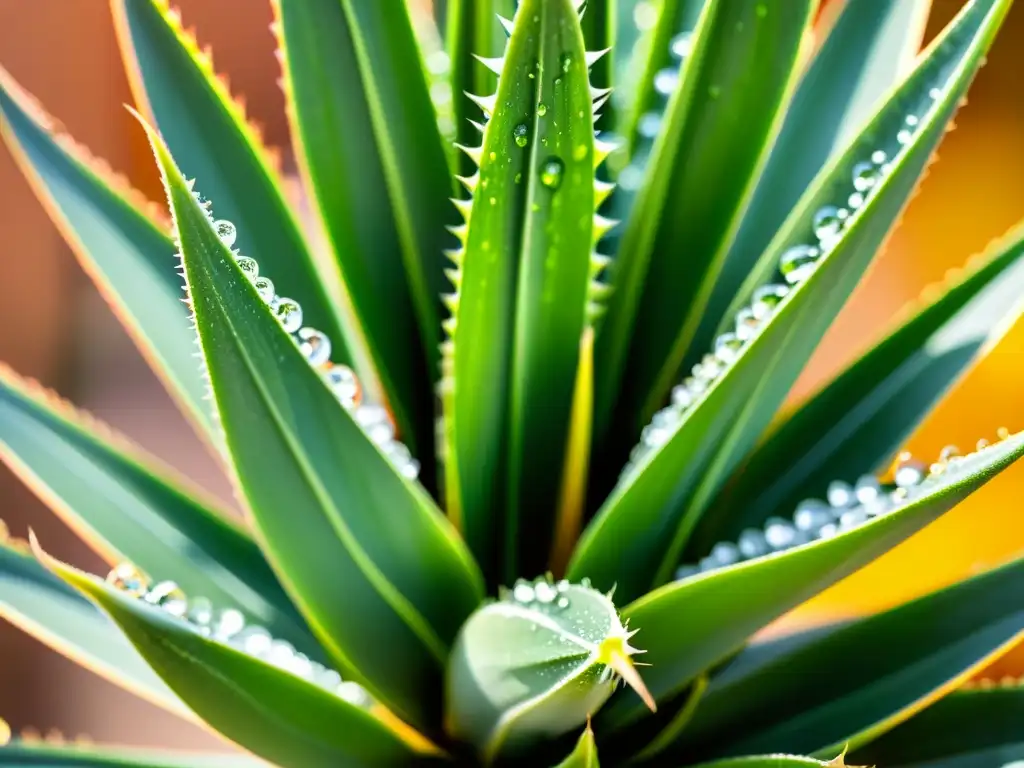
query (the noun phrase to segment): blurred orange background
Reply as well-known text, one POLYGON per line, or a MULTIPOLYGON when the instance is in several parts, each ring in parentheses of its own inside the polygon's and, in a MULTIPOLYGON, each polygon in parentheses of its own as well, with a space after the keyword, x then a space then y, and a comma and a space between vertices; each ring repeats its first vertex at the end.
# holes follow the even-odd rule
MULTIPOLYGON (((4 148, 0 148, 0 284, 8 286, 0 303, 0 358, 90 409, 225 498, 231 494, 61 240, 4 148)), ((882 332, 893 315, 909 300, 1024 217, 1024 93, 1019 82, 1024 66, 1024 6, 1012 10, 984 69, 913 204, 886 249, 826 339, 794 395, 806 394, 882 332)), ((106 3, 101 0, 0 0, 0 62, 85 144, 157 200, 163 196, 143 133, 120 105, 131 101, 106 3)), ((787 621, 799 623, 885 607, 993 565, 1024 551, 1024 525, 1020 520, 1024 482, 1024 464, 1008 471, 932 527, 790 616, 787 621)), ((100 681, 7 626, 0 627, 0 714, 16 728, 57 726, 69 734, 88 732, 98 741, 140 744, 203 744, 211 738, 100 681)), ((250 113, 262 124, 269 144, 286 147, 288 140, 266 0, 178 0, 187 24, 197 26, 200 42, 213 44, 217 69, 230 75, 233 91, 246 96, 250 113)), ((1024 323, 1020 323, 947 399, 910 442, 909 449, 929 460, 948 442, 969 448, 980 438, 994 439, 998 427, 1024 428, 1024 323)), ((21 535, 30 523, 56 555, 99 571, 102 565, 4 470, 0 468, 0 515, 21 535)), ((935 0, 928 35, 934 34, 956 11, 960 0, 935 0)))

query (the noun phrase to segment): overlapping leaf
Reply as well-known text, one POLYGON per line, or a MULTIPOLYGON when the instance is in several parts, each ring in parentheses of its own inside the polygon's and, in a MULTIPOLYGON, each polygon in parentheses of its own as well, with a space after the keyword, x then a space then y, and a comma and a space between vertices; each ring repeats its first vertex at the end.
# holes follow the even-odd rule
POLYGON ((825 169, 779 233, 743 297, 749 299, 756 287, 769 285, 783 251, 815 241, 815 220, 826 206, 844 202, 851 196, 853 169, 876 152, 885 152, 891 166, 876 180, 871 193, 853 211, 835 239, 829 239, 811 274, 794 286, 765 319, 749 313, 754 325, 743 328, 749 338, 720 374, 707 385, 668 433, 622 480, 585 533, 569 572, 574 578, 586 573, 602 588, 618 583, 619 593, 632 600, 670 577, 701 514, 766 426, 869 263, 908 198, 1009 7, 1005 0, 982 0, 966 7, 932 46, 915 71, 843 153, 825 169))
POLYGON ((190 752, 129 749, 113 749, 71 746, 65 747, 16 742, 0 748, 0 766, 51 768, 259 768, 265 764, 253 758, 237 755, 190 752))
POLYGON ((415 723, 437 725, 442 671, 447 649, 461 624, 480 600, 479 576, 467 552, 422 488, 402 477, 338 401, 280 325, 216 233, 157 135, 151 134, 175 218, 199 336, 238 482, 246 495, 264 550, 306 620, 342 672, 365 684, 375 696, 415 723))

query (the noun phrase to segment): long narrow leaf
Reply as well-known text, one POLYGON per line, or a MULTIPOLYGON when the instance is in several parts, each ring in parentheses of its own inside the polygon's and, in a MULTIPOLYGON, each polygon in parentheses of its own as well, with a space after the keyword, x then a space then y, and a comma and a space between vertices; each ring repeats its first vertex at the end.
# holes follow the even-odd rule
POLYGON ((173 751, 142 750, 133 748, 118 749, 71 746, 56 746, 15 742, 0 748, 0 766, 50 768, 260 768, 265 765, 255 758, 239 755, 173 751))
POLYGON ((266 554, 314 632, 343 673, 366 685, 379 700, 417 724, 438 725, 442 665, 458 628, 481 598, 479 577, 468 553, 423 489, 400 474, 332 393, 324 379, 307 361, 218 236, 159 137, 149 132, 171 201, 199 337, 238 481, 244 490, 266 554))

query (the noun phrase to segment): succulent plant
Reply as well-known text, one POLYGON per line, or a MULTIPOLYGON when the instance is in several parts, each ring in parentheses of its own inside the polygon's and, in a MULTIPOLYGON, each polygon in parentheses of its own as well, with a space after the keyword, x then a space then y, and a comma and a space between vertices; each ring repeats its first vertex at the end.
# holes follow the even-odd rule
POLYGON ((1024 758, 1024 687, 964 684, 1024 636, 1024 560, 1017 560, 879 614, 780 636, 760 633, 777 618, 880 556, 939 517, 1024 454, 1024 432, 922 462, 899 452, 912 429, 1024 309, 1024 224, 1010 232, 898 317, 887 335, 800 404, 782 407, 793 384, 904 209, 1006 15, 1010 0, 971 0, 918 56, 928 0, 846 0, 819 13, 814 0, 546 0, 449 0, 445 24, 398 0, 272 0, 298 180, 289 179, 167 0, 111 0, 140 113, 166 187, 170 219, 66 136, 5 72, 0 75, 0 122, 5 140, 85 268, 233 484, 244 521, 109 429, 7 368, 0 371, 0 450, 6 462, 113 568, 104 580, 56 560, 37 542, 5 537, 0 553, 0 606, 6 619, 94 671, 242 748, 247 754, 175 754, 13 742, 0 750, 0 765, 369 767, 426 764, 606 766, 995 766, 1024 758))

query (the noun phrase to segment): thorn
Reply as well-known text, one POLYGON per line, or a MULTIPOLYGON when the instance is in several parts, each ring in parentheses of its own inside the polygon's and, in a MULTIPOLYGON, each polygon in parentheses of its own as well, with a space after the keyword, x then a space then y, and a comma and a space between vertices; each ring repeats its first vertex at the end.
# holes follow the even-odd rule
POLYGON ((468 119, 468 122, 482 134, 484 133, 485 128, 484 124, 472 119, 468 119))
POLYGON ((469 193, 474 193, 477 187, 479 180, 479 171, 471 176, 468 177, 456 175, 456 179, 460 182, 469 193))
POLYGON ((504 65, 504 57, 484 57, 473 53, 473 57, 486 68, 493 73, 500 76, 502 73, 504 65))
POLYGON ((502 27, 507 37, 511 37, 514 29, 514 22, 511 20, 499 14, 497 16, 498 20, 502 27))
POLYGON ((450 198, 450 200, 466 221, 468 221, 473 208, 473 201, 469 199, 450 198))
POLYGON ((454 235, 464 246, 468 233, 468 227, 465 223, 461 225, 455 226, 448 225, 447 228, 450 233, 454 235))
POLYGON ((610 94, 607 94, 600 97, 595 100, 592 107, 595 120, 599 118, 600 116, 597 111, 603 107, 606 104, 610 97, 610 94))
POLYGON ((599 240, 613 228, 621 222, 607 218, 598 214, 594 214, 593 233, 595 241, 599 240))
POLYGON ((454 145, 468 157, 479 167, 481 161, 483 148, 482 147, 469 147, 458 143, 454 145))
POLYGON ((611 47, 597 51, 589 51, 585 52, 585 57, 586 65, 588 69, 594 64, 611 51, 611 47))
POLYGON ((595 179, 594 187, 595 197, 595 207, 600 206, 609 196, 615 188, 615 184, 610 182, 603 181, 599 179, 595 179))
POLYGON ((493 114, 496 107, 497 97, 496 93, 489 96, 479 96, 470 92, 466 91, 465 96, 475 103, 489 118, 493 114))

